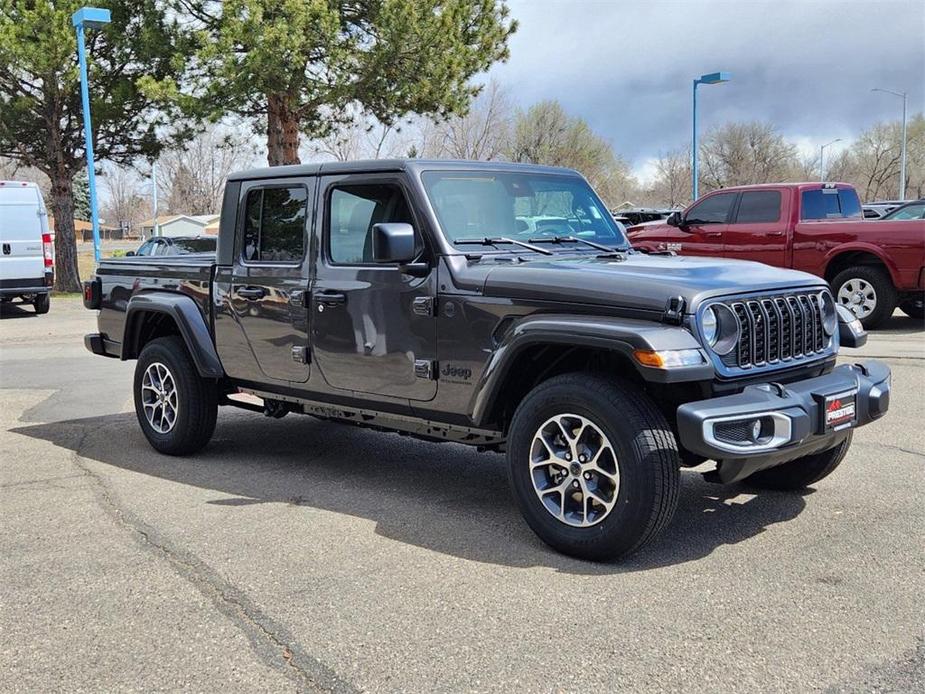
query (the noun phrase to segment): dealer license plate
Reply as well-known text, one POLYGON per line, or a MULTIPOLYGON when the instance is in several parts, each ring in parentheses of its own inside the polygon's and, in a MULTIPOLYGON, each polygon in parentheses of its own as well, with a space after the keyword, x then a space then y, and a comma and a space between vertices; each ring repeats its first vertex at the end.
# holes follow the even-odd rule
POLYGON ((856 420, 856 391, 852 391, 830 396, 826 396, 824 404, 824 428, 826 431, 831 430, 835 430, 848 427, 854 424, 856 420))

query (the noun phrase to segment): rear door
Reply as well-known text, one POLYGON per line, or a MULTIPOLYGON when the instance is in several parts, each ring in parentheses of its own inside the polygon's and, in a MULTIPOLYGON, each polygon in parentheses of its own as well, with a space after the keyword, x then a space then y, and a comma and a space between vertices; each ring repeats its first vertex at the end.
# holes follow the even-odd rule
POLYGON ((298 383, 309 379, 306 295, 308 287, 308 243, 312 213, 314 179, 274 179, 242 183, 238 204, 234 251, 229 285, 224 284, 226 269, 216 280, 228 288, 223 290, 221 312, 231 317, 238 325, 250 355, 243 354, 234 345, 245 346, 229 332, 231 326, 223 325, 221 339, 216 331, 218 347, 227 351, 221 358, 232 376, 257 380, 268 379, 298 383))
POLYGON ((45 267, 42 236, 47 230, 47 221, 38 190, 35 186, 23 185, 19 182, 4 182, 0 187, 0 278, 4 287, 28 287, 44 285, 45 267))
POLYGON ((684 255, 712 256, 721 257, 724 252, 724 236, 729 226, 729 222, 738 193, 734 192, 712 194, 702 199, 687 210, 684 216, 684 225, 679 228, 680 233, 676 245, 667 244, 663 250, 674 250, 684 255))
POLYGON ((728 226, 724 238, 724 255, 731 258, 755 261, 782 267, 787 265, 787 216, 784 209, 784 196, 780 189, 772 190, 748 190, 741 193, 731 222, 728 226))

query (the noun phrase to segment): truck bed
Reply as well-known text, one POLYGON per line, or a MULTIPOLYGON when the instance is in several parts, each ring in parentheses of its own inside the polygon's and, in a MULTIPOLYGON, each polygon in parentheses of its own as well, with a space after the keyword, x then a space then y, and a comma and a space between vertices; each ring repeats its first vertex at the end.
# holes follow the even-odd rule
POLYGON ((205 253, 174 256, 142 256, 102 259, 96 269, 95 274, 100 280, 102 300, 99 319, 100 332, 117 342, 121 341, 124 330, 125 315, 131 296, 153 290, 178 292, 194 299, 207 325, 211 325, 210 295, 216 260, 215 253, 205 253))

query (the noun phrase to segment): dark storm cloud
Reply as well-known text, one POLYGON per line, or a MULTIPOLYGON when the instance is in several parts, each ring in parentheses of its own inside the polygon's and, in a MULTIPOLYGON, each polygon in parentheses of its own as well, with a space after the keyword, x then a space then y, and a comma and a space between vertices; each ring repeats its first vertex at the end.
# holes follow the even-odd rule
POLYGON ((699 88, 699 115, 703 129, 725 120, 770 120, 785 134, 806 146, 838 137, 848 140, 878 120, 900 118, 901 99, 869 91, 876 86, 909 93, 909 112, 922 111, 925 82, 925 0, 874 1, 734 2, 701 1, 671 2, 605 2, 537 0, 511 1, 510 6, 521 27, 511 42, 511 60, 491 73, 510 89, 514 102, 522 106, 543 98, 556 98, 611 140, 618 152, 637 166, 662 151, 684 145, 690 137, 691 80, 700 74, 721 70, 734 73, 731 83, 699 88))

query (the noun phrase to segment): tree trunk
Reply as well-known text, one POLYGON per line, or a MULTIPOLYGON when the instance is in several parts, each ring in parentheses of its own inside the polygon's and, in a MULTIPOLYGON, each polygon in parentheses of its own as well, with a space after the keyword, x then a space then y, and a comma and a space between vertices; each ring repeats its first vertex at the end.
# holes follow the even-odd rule
POLYGON ((74 222, 73 175, 57 171, 51 178, 51 200, 50 205, 55 227, 55 290, 63 292, 82 292, 77 261, 76 236, 74 222))
POLYGON ((267 94, 268 105, 267 140, 268 152, 267 156, 269 166, 301 164, 298 151, 300 136, 298 115, 291 107, 288 96, 284 94, 267 94))

